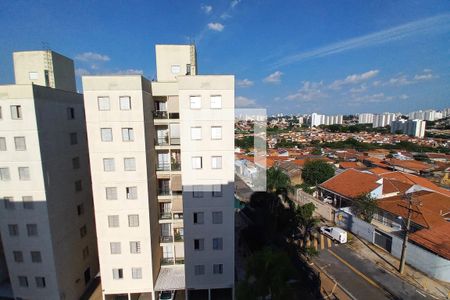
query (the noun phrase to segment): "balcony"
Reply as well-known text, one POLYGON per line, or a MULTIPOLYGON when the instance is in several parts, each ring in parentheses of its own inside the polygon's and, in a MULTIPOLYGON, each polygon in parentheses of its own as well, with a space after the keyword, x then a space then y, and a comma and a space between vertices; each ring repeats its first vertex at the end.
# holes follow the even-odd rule
POLYGON ((180 145, 180 138, 178 137, 171 137, 170 140, 170 144, 173 145, 180 145))
POLYGON ((160 219, 163 220, 168 220, 172 219, 172 213, 170 212, 160 212, 160 219))
POLYGON ((159 171, 170 171, 171 167, 171 164, 168 162, 157 162, 156 166, 156 170, 159 171))
POLYGON ((182 220, 183 218, 183 213, 174 213, 173 215, 173 219, 176 220, 182 220))
POLYGON ((155 145, 160 146, 165 146, 169 145, 169 139, 168 134, 167 136, 155 138, 155 145))
POLYGON ((173 236, 169 236, 165 235, 164 237, 163 234, 160 238, 160 242, 163 243, 172 243, 174 239, 173 240, 173 236))
POLYGON ((184 264, 184 258, 162 258, 161 261, 161 265, 165 266, 168 265, 180 264, 184 264))
POLYGON ((158 196, 169 196, 171 195, 170 188, 166 187, 168 188, 159 188, 158 191, 158 196))
POLYGON ((172 162, 171 165, 171 170, 174 171, 181 171, 181 162, 180 162, 174 161, 176 162, 172 162))
POLYGON ((169 119, 179 119, 179 113, 169 113, 169 119))
POLYGON ((153 113, 154 119, 167 119, 168 117, 168 112, 166 111, 155 110, 153 113))
POLYGON ((184 240, 184 236, 179 234, 175 234, 175 242, 183 242, 184 240))

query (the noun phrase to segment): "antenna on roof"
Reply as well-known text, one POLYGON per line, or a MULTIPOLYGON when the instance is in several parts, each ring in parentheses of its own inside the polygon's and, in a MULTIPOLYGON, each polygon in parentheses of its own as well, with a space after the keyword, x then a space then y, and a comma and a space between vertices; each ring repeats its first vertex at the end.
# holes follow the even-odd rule
POLYGON ((51 51, 50 45, 49 43, 45 41, 41 41, 42 50, 49 51, 51 51))

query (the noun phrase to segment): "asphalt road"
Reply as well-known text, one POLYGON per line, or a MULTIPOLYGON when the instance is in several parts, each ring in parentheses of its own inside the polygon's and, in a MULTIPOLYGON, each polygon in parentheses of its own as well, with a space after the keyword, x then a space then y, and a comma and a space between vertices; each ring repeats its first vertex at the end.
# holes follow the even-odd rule
POLYGON ((433 299, 398 277, 386 271, 369 260, 361 258, 354 254, 350 248, 345 245, 339 245, 330 249, 326 249, 320 252, 319 256, 314 259, 315 263, 326 271, 357 299, 368 300, 399 299, 408 299, 416 300, 433 299))

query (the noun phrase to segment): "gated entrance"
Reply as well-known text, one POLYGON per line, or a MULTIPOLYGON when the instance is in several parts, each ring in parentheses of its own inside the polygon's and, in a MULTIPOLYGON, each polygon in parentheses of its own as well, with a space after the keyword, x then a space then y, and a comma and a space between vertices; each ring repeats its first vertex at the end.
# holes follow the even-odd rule
POLYGON ((375 228, 374 244, 384 249, 390 253, 391 253, 392 245, 392 237, 376 229, 375 228))

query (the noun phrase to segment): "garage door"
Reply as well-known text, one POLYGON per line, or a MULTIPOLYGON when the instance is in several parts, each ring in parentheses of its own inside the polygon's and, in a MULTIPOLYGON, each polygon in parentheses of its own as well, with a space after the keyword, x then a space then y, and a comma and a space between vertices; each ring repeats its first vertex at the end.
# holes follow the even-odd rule
POLYGON ((376 230, 375 231, 374 242, 375 244, 389 252, 391 252, 392 246, 392 237, 380 231, 376 230))

